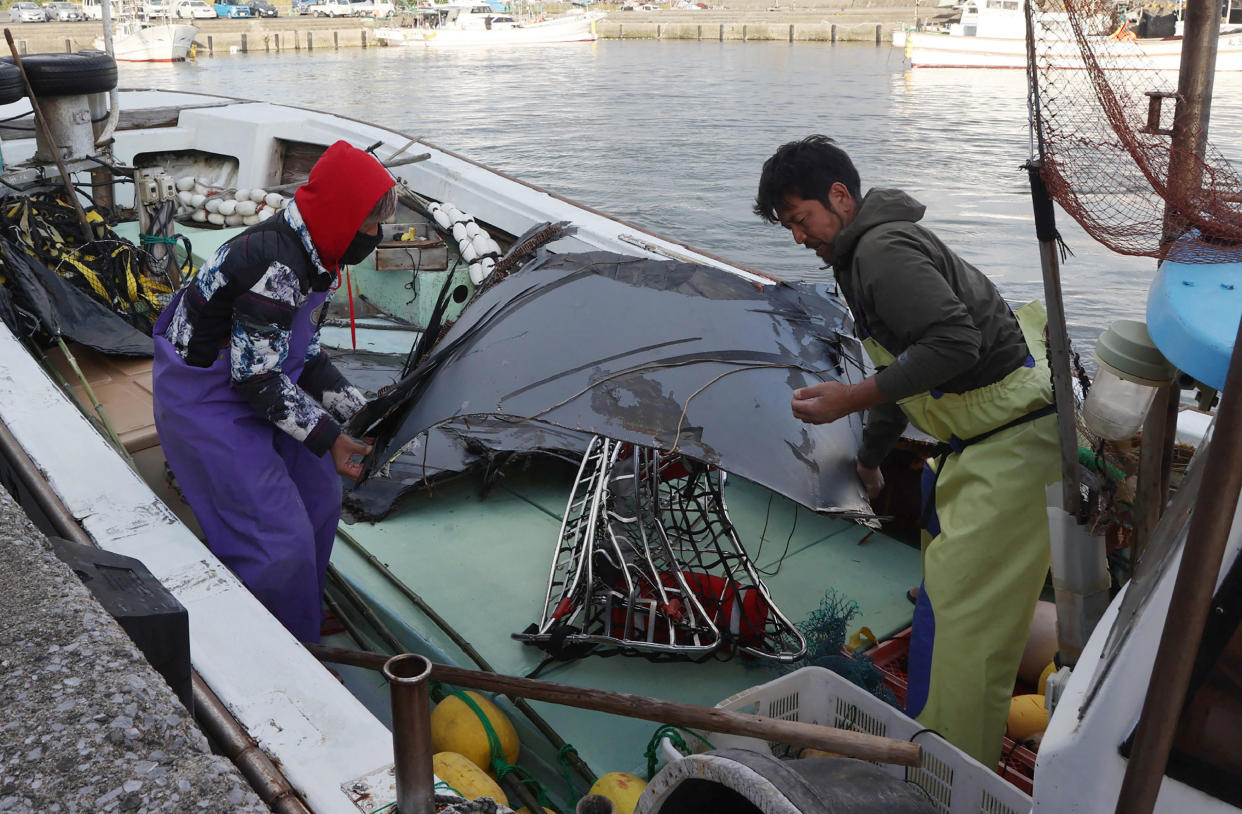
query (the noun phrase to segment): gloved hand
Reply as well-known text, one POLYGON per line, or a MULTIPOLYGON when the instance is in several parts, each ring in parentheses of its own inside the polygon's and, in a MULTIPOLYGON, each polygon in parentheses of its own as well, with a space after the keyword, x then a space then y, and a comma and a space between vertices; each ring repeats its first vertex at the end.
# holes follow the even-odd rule
POLYGON ((330 451, 336 471, 340 474, 355 481, 359 479, 362 473, 362 464, 351 460, 352 456, 369 454, 372 449, 371 445, 355 439, 342 432, 333 443, 330 451))
POLYGON ((869 500, 875 500, 885 484, 883 476, 879 467, 865 467, 856 460, 856 471, 867 492, 869 500))

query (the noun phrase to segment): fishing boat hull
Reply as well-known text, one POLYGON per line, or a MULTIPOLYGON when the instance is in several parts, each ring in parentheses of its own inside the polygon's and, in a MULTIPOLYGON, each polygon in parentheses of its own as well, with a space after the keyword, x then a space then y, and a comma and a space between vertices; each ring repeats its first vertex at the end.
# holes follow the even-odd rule
MULTIPOLYGON (((1026 40, 1022 38, 965 36, 940 33, 906 32, 904 45, 906 57, 912 68, 982 68, 1025 69, 1027 62, 1026 40)), ((1103 68, 1113 70, 1147 70, 1178 71, 1181 58, 1181 38, 1165 38, 1161 39, 1113 40, 1096 55, 1103 68)), ((1069 41, 1041 43, 1050 67, 1059 68, 1073 68, 1082 66, 1082 58, 1077 43, 1069 41)), ((1242 32, 1221 35, 1218 46, 1217 71, 1242 71, 1242 32)))
MULTIPOLYGON (((119 61, 136 62, 180 62, 186 60, 199 29, 195 25, 179 24, 170 24, 139 29, 131 33, 119 34, 113 38, 113 48, 115 59, 119 61)), ((103 38, 96 38, 94 44, 96 48, 104 50, 103 38)))
POLYGON ((422 46, 433 48, 542 45, 597 41, 596 22, 599 15, 584 15, 576 17, 548 20, 535 23, 490 28, 376 28, 375 37, 385 45, 402 46, 422 46))

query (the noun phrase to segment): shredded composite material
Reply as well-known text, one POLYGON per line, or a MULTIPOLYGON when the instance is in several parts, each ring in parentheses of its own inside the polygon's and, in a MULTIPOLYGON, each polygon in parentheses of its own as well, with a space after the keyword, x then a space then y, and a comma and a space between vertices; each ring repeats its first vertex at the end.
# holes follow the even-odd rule
POLYGON ((680 453, 754 481, 815 510, 849 516, 871 516, 852 464, 862 429, 859 415, 821 427, 803 424, 791 415, 792 390, 824 380, 858 381, 862 357, 845 307, 822 286, 778 283, 760 285, 713 267, 596 252, 570 255, 546 254, 481 295, 413 372, 356 418, 351 431, 378 439, 367 472, 379 473, 355 489, 350 502, 362 515, 383 516, 401 492, 503 452, 558 451, 581 455, 593 434, 680 453))

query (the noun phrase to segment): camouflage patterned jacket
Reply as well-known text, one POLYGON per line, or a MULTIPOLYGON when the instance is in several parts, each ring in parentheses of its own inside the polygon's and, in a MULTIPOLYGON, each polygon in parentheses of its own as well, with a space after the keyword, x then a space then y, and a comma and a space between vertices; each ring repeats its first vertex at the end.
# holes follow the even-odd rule
POLYGON ((324 454, 341 433, 341 426, 365 404, 365 396, 343 377, 320 346, 318 324, 307 349, 302 372, 294 383, 283 370, 288 355, 293 317, 305 303, 310 292, 330 291, 336 275, 325 269, 295 203, 289 203, 277 223, 253 227, 222 246, 187 284, 164 334, 188 365, 208 368, 228 351, 231 382, 256 411, 317 454, 324 454))

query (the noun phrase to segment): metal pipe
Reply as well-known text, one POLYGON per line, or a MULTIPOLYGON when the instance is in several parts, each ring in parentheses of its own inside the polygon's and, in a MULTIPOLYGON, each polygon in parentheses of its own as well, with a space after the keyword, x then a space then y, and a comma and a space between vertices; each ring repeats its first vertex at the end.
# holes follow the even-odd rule
POLYGON ((429 680, 431 675, 431 662, 423 656, 408 653, 390 657, 383 666, 383 673, 389 684, 392 710, 397 807, 398 814, 434 814, 435 809, 430 720, 429 680))
MULTIPOLYGON (((106 147, 111 143, 114 132, 119 120, 119 94, 115 86, 108 92, 109 107, 108 116, 102 128, 96 133, 95 144, 100 147, 106 147)), ((101 17, 103 32, 104 49, 107 54, 115 58, 114 44, 113 40, 114 34, 111 13, 111 0, 101 0, 101 17)))
POLYGON ((1028 173, 1040 252, 1047 315, 1048 359, 1051 371, 1057 415, 1062 465, 1062 508, 1074 518, 1079 518, 1081 504, 1079 485, 1078 441, 1072 375, 1069 362, 1069 345, 1059 268, 1059 260, 1053 203, 1041 176, 1042 163, 1041 159, 1032 159, 1026 166, 1028 173))
POLYGON ((1240 322, 1203 474, 1181 560, 1116 809, 1119 814, 1148 814, 1155 806, 1182 710, 1242 488, 1242 427, 1242 326, 1240 322))
MULTIPOLYGON (((293 789, 267 755, 258 749, 243 728, 205 683, 196 671, 191 671, 195 717, 204 730, 213 737, 235 763, 263 800, 281 814, 310 814, 293 789)), ((77 543, 96 547, 96 542, 81 526, 69 511, 4 422, 0 418, 0 453, 7 459, 39 507, 52 523, 58 535, 77 543)))
MULTIPOLYGON (((1202 177, 1202 160, 1205 154, 1210 120, 1211 104, 1219 37, 1221 0, 1188 0, 1185 5, 1184 26, 1178 87, 1178 99, 1174 113, 1168 181, 1168 188, 1184 194, 1188 200, 1197 201, 1202 177)), ((1164 241, 1176 240, 1180 235, 1178 212, 1166 211, 1164 241)))
POLYGON ((279 814, 311 814, 310 810, 302 801, 286 778, 228 710, 197 672, 192 672, 192 684, 196 711, 207 733, 238 768, 266 804, 279 814))

